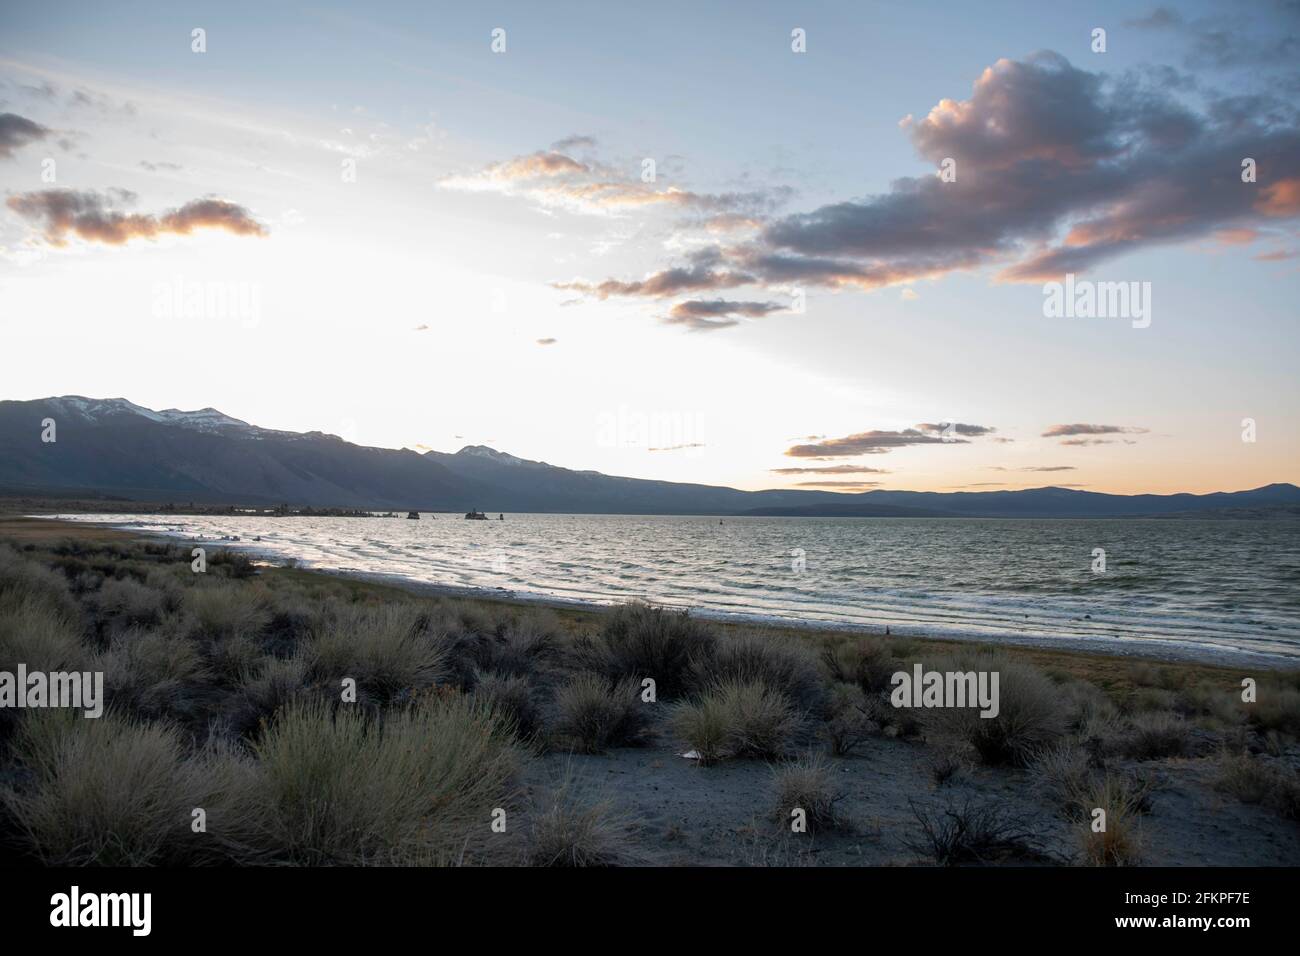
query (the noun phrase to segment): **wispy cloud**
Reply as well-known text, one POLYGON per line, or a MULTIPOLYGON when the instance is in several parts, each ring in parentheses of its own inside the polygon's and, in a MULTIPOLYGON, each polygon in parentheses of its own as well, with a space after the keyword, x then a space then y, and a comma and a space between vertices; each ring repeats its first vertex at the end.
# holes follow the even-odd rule
POLYGON ((52 130, 32 120, 14 113, 0 113, 0 158, 12 158, 18 149, 30 143, 42 140, 52 135, 52 130))

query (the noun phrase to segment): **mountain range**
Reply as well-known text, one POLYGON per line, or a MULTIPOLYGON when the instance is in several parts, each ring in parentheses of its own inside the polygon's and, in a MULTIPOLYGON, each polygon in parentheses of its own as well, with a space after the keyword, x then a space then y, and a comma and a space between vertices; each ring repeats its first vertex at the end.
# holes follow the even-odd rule
POLYGON ((1123 496, 1052 487, 1015 491, 951 492, 871 491, 856 493, 802 490, 743 491, 725 487, 610 476, 522 459, 478 444, 451 453, 364 447, 321 432, 302 433, 261 428, 209 408, 193 411, 148 409, 125 400, 65 396, 27 401, 0 401, 0 493, 29 496, 82 494, 154 502, 376 509, 633 514, 777 515, 844 517, 1121 517, 1215 513, 1296 513, 1300 508, 1300 487, 1281 483, 1239 492, 1123 496), (47 421, 54 422, 53 441, 43 441, 47 421))

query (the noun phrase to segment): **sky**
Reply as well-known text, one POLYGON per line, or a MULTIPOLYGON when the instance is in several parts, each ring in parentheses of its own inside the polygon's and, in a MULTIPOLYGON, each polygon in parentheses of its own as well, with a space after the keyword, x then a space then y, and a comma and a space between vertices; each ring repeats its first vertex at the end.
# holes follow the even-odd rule
POLYGON ((1237 490, 1300 478, 1297 294, 1300 289, 1300 5, 1293 3, 878 3, 442 4, 62 3, 0 4, 0 398, 123 397, 152 408, 213 408, 264 427, 327 432, 367 445, 450 451, 475 443, 574 469, 747 488, 994 490, 1054 485, 1117 493, 1237 490), (1052 309, 1054 282, 1077 308, 1052 309))

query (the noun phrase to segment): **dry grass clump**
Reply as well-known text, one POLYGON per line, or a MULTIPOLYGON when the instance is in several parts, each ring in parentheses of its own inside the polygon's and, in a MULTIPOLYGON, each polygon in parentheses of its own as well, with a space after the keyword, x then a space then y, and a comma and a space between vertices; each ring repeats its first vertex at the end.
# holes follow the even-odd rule
POLYGON ((355 678, 360 688, 382 700, 388 700, 401 691, 426 688, 440 681, 447 672, 447 646, 443 635, 429 630, 429 618, 417 604, 395 603, 377 605, 339 606, 337 613, 319 627, 304 648, 305 657, 314 678, 335 683, 344 678, 355 678))
POLYGON ((133 627, 113 639, 108 652, 101 656, 97 666, 104 671, 104 681, 112 702, 147 716, 157 716, 177 708, 184 696, 187 685, 204 677, 204 660, 194 644, 168 629, 148 629, 133 627))
POLYGON ((299 657, 279 658, 268 656, 259 659, 242 677, 239 689, 239 703, 235 706, 234 729, 244 733, 250 732, 263 721, 268 720, 280 709, 300 697, 309 686, 309 671, 306 661, 299 657))
POLYGON ((30 596, 0 606, 0 670, 14 672, 19 663, 26 664, 29 670, 54 671, 83 669, 91 656, 82 644, 77 620, 56 607, 30 596))
POLYGON ((632 864, 638 861, 632 846, 629 822, 616 812, 611 801, 590 792, 590 788, 581 786, 571 768, 560 783, 551 789, 531 815, 525 857, 526 865, 538 867, 608 867, 632 864))
POLYGON ((1182 718, 1169 713, 1141 713, 1132 719, 1130 728, 1119 743, 1125 755, 1138 760, 1147 760, 1188 755, 1191 748, 1190 728, 1182 718))
POLYGON ((4 792, 4 801, 31 851, 49 865, 143 866, 179 862, 189 842, 192 809, 207 806, 212 792, 201 765, 185 761, 180 734, 171 725, 143 722, 111 712, 95 720, 66 711, 42 711, 29 713, 20 725, 15 742, 16 757, 32 774, 26 786, 4 792))
POLYGON ((899 664, 890 648, 884 642, 863 637, 838 642, 823 649, 821 659, 833 680, 855 684, 868 694, 877 694, 890 688, 891 675, 899 669, 899 664))
POLYGON ((456 693, 435 697, 427 696, 378 718, 349 705, 332 706, 322 701, 295 701, 280 710, 254 748, 259 767, 249 800, 260 809, 256 845, 276 860, 307 864, 346 864, 451 862, 486 853, 493 809, 509 807, 516 796, 513 779, 523 757, 505 721, 482 704, 456 693))
POLYGON ((256 638, 269 623, 271 616, 265 592, 250 585, 234 585, 221 581, 205 581, 202 585, 197 584, 185 593, 185 606, 192 619, 191 638, 207 641, 219 641, 241 636, 256 638))
POLYGON ((711 652, 699 654, 691 664, 691 687, 698 692, 723 683, 746 684, 760 683, 784 693, 801 711, 819 714, 824 711, 827 699, 826 684, 818 665, 817 655, 808 645, 771 632, 752 631, 725 635, 713 645, 711 652))
POLYGON ((745 682, 730 680, 714 686, 693 700, 679 703, 674 709, 671 720, 673 731, 695 751, 702 765, 731 757, 759 757, 777 759, 789 754, 802 728, 802 721, 789 697, 759 681, 745 682))
POLYGON ((539 732, 542 725, 541 709, 537 701, 537 693, 530 678, 526 676, 505 676, 495 673, 479 673, 472 693, 474 697, 483 701, 510 721, 516 732, 521 738, 534 738, 539 732))
POLYGON ((822 734, 830 745, 833 754, 840 756, 848 755, 873 734, 878 726, 872 721, 866 695, 858 685, 840 682, 832 686, 829 697, 829 717, 822 729, 822 734))
POLYGON ((477 669, 511 677, 523 677, 531 675, 555 661, 559 652, 559 624, 551 612, 537 611, 523 614, 506 622, 492 633, 480 634, 470 646, 468 655, 477 669))
POLYGON ((641 685, 634 678, 610 679, 600 674, 588 672, 576 675, 556 690, 554 704, 555 715, 551 728, 552 736, 558 745, 583 753, 601 753, 613 746, 637 746, 645 742, 650 730, 650 705, 641 701, 641 685))
POLYGON ((1133 865, 1139 862, 1141 854, 1141 838, 1139 817, 1149 806, 1150 782, 1130 776, 1107 773, 1096 778, 1080 798, 1083 820, 1080 834, 1084 860, 1091 866, 1116 866, 1133 865), (1105 812, 1104 830, 1094 831, 1094 812, 1098 808, 1105 812))
POLYGON ((773 768, 774 816, 789 825, 796 819, 795 811, 803 811, 802 816, 809 832, 818 832, 846 826, 846 821, 838 811, 837 804, 845 796, 836 790, 830 767, 820 754, 810 753, 773 768))
POLYGON ((1293 738, 1300 737, 1300 688, 1276 681, 1261 681, 1257 689, 1257 700, 1252 703, 1243 703, 1239 705, 1244 711, 1248 722, 1261 733, 1272 731, 1288 735, 1293 738))
POLYGON ((98 629, 111 633, 132 627, 152 627, 160 623, 166 611, 167 593, 129 578, 106 580, 90 602, 94 611, 98 629))
POLYGON ((1038 751, 1031 759, 1029 766, 1046 795, 1068 818, 1077 820, 1082 817, 1087 795, 1092 786, 1095 774, 1090 755, 1084 747, 1074 742, 1064 742, 1038 751))
POLYGON ((1300 820, 1300 774, 1283 764, 1270 762, 1265 759, 1244 754, 1224 753, 1218 756, 1214 782, 1215 788, 1244 802, 1266 806, 1288 819, 1300 820))
POLYGON ((938 737, 951 739, 967 744, 984 764, 1024 766, 1040 751, 1053 743, 1065 733, 1069 716, 1058 687, 1038 669, 994 652, 975 652, 938 660, 929 668, 941 672, 999 672, 999 711, 996 717, 981 717, 979 707, 941 708, 921 711, 923 721, 938 737))
POLYGON ((609 611, 599 632, 594 637, 583 637, 577 641, 574 652, 580 666, 613 678, 654 679, 659 699, 673 699, 687 692, 693 662, 709 658, 717 640, 713 629, 685 613, 639 604, 627 604, 609 611))

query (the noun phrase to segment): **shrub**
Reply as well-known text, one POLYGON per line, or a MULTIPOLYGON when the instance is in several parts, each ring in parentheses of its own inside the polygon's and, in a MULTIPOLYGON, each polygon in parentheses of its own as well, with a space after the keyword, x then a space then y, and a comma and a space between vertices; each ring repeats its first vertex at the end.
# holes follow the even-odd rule
POLYGON ((1185 720, 1170 714, 1156 713, 1142 713, 1133 718, 1130 730, 1121 742, 1122 751, 1128 756, 1140 760, 1158 759, 1165 757, 1182 756, 1188 752, 1190 745, 1190 732, 1185 720))
POLYGON ((73 619, 49 604, 32 597, 27 597, 0 610, 0 670, 13 672, 19 663, 26 664, 29 670, 54 671, 81 669, 91 656, 81 644, 78 627, 73 619))
POLYGON ((937 671, 996 671, 999 675, 999 711, 996 717, 981 717, 978 707, 945 708, 923 711, 925 722, 941 736, 953 737, 971 746, 982 762, 992 765, 1002 764, 1023 765, 1037 752, 1060 737, 1065 731, 1066 713, 1057 687, 1037 669, 995 653, 976 653, 944 659, 933 666, 937 671))
POLYGON ((280 710, 254 748, 260 764, 252 800, 266 811, 259 817, 259 844, 277 859, 305 864, 444 863, 460 861, 465 854, 484 856, 492 809, 509 807, 516 794, 512 781, 522 757, 504 720, 480 703, 454 693, 438 697, 426 696, 379 719, 349 706, 334 707, 323 701, 295 701, 280 710))
POLYGON ((831 772, 824 758, 813 752, 773 769, 773 785, 775 801, 774 813, 777 819, 790 823, 795 810, 802 810, 809 832, 816 832, 841 827, 846 823, 835 806, 844 796, 836 792, 831 772))
POLYGON ((199 678, 203 672, 203 661, 195 645, 171 631, 132 628, 113 640, 109 650, 101 659, 100 666, 104 672, 105 683, 113 702, 123 704, 145 715, 155 716, 175 707, 180 699, 186 684, 199 678))
POLYGON ((1083 818, 1081 838, 1085 862, 1098 866, 1118 866, 1135 864, 1139 861, 1141 841, 1137 817, 1147 808, 1149 784, 1131 777, 1108 774, 1096 779, 1083 797, 1083 818), (1093 830, 1093 813, 1098 808, 1105 812, 1104 829, 1100 831, 1093 830))
POLYGON ((803 711, 821 713, 825 710, 827 697, 825 682, 819 669, 816 654, 806 645, 771 633, 748 632, 737 635, 727 635, 716 642, 711 653, 697 656, 692 665, 692 685, 697 691, 725 683, 742 684, 762 684, 781 692, 803 711))
POLYGON ((193 618, 193 625, 190 636, 200 640, 217 641, 239 636, 257 638, 270 620, 265 592, 248 585, 232 585, 215 581, 191 588, 186 594, 186 606, 193 618))
POLYGON ((531 816, 525 862, 535 867, 611 867, 635 862, 626 821, 614 813, 612 802, 582 791, 571 772, 560 785, 551 790, 543 803, 531 816))
POLYGON ((97 625, 109 631, 130 627, 148 627, 157 625, 163 617, 166 594, 127 578, 106 580, 93 601, 97 614, 97 625))
POLYGON ((582 666, 614 678, 632 678, 638 682, 647 677, 655 679, 657 696, 662 699, 672 699, 687 692, 691 662, 709 657, 716 642, 713 630, 685 613, 639 604, 628 604, 610 611, 598 635, 577 642, 575 652, 582 666))
POLYGON ((243 713, 238 715, 238 729, 246 732, 254 727, 262 720, 270 718, 280 709, 298 698, 308 685, 308 668, 306 662, 298 657, 282 658, 264 657, 243 675, 239 690, 243 713))
POLYGON ((672 721, 674 732, 695 750, 701 762, 707 764, 726 757, 756 757, 779 758, 788 754, 802 727, 795 709, 786 695, 758 681, 742 682, 732 680, 717 685, 693 700, 679 704, 674 711, 672 721))
POLYGON ((1257 690, 1257 700, 1253 703, 1239 705, 1244 708, 1249 722, 1261 732, 1276 731, 1295 737, 1300 736, 1300 689, 1274 682, 1261 683, 1257 690))
POLYGON ((417 604, 391 603, 374 606, 344 606, 314 633, 304 651, 312 673, 317 678, 335 681, 345 677, 356 679, 359 686, 383 699, 390 698, 399 691, 425 688, 439 681, 446 673, 447 652, 442 636, 427 631, 428 619, 417 604))
POLYGON ((875 726, 870 718, 865 694, 856 684, 838 683, 831 688, 829 708, 830 716, 822 731, 835 755, 842 756, 850 754, 870 736, 875 726))
POLYGON ((635 679, 611 680, 597 673, 580 673, 557 690, 555 697, 555 718, 551 733, 561 743, 582 753, 600 753, 612 746, 634 746, 644 743, 649 731, 649 710, 640 698, 640 685, 635 679))
POLYGON ((32 772, 29 786, 5 793, 5 802, 31 848, 44 863, 55 865, 139 866, 176 862, 188 840, 192 808, 206 805, 209 792, 198 766, 185 763, 179 734, 169 725, 143 722, 111 712, 91 721, 67 711, 42 711, 30 713, 20 725, 15 745, 18 759, 32 772))
POLYGON ((522 676, 504 676, 494 673, 478 674, 473 696, 483 701, 508 720, 521 737, 530 738, 537 734, 542 724, 540 710, 535 699, 535 691, 529 678, 522 676))
POLYGON ((874 694, 889 689, 892 674, 900 668, 889 648, 880 641, 864 637, 851 640, 845 640, 823 649, 822 660, 833 680, 857 684, 865 693, 874 694))
POLYGON ((1288 819, 1300 819, 1300 775, 1282 765, 1277 767, 1263 759, 1243 754, 1222 754, 1218 759, 1213 783, 1216 789, 1231 794, 1243 802, 1264 805, 1288 819))
POLYGON ((1085 811, 1086 796, 1092 787, 1094 774, 1089 755, 1085 748, 1075 743, 1068 742, 1041 750, 1032 757, 1029 766, 1047 796, 1069 819, 1080 819, 1085 811))
POLYGON ((903 840, 912 851, 931 856, 938 865, 947 866, 965 863, 990 864, 1012 857, 1035 854, 1028 832, 1008 817, 1002 809, 992 803, 977 803, 968 799, 960 806, 952 802, 941 808, 926 808, 909 799, 909 804, 921 830, 920 838, 903 840))
POLYGON ((496 634, 485 635, 473 646, 472 655, 475 664, 481 669, 508 676, 526 676, 535 672, 540 664, 554 659, 558 649, 557 638, 558 627, 552 616, 539 613, 530 613, 511 620, 496 634))

